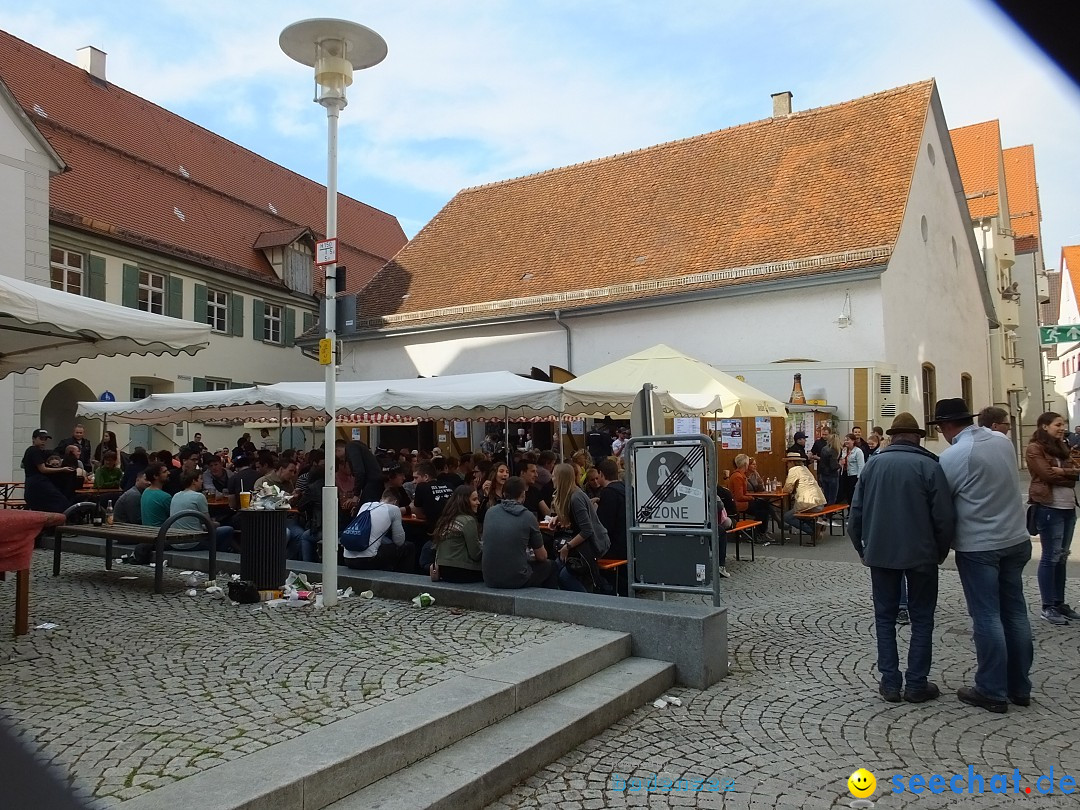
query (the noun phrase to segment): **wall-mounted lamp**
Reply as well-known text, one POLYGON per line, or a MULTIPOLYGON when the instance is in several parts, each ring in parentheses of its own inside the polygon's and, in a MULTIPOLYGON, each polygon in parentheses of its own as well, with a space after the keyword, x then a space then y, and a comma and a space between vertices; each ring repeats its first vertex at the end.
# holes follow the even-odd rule
POLYGON ((837 325, 841 328, 846 328, 852 324, 852 304, 850 294, 846 291, 844 301, 840 315, 836 321, 837 325))

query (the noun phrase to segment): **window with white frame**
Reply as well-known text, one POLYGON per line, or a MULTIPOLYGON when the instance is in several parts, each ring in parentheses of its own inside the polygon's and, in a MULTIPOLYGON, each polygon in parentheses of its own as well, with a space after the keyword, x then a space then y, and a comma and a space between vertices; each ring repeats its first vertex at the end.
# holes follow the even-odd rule
POLYGON ((229 306, 228 293, 214 290, 207 290, 206 323, 211 326, 213 331, 224 333, 228 331, 228 318, 229 306))
POLYGON ((58 248, 52 248, 51 253, 50 272, 51 288, 79 295, 84 294, 84 255, 58 248))
POLYGON ((205 379, 205 390, 210 391, 224 391, 230 389, 230 381, 226 380, 212 379, 205 379))
POLYGON ((263 330, 263 340, 267 342, 276 343, 282 343, 282 307, 269 304, 264 305, 263 330))
POLYGON ((140 310, 157 314, 164 314, 165 282, 165 275, 139 270, 138 306, 140 310))

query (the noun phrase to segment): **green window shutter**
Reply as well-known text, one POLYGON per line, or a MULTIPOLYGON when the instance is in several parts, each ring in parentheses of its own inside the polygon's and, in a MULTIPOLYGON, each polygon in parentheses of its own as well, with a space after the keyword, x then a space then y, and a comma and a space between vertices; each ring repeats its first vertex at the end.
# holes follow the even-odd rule
POLYGON ((284 319, 282 341, 284 346, 291 347, 295 345, 295 322, 296 310, 286 307, 284 310, 284 319))
POLYGON ((205 324, 207 321, 207 286, 196 283, 194 290, 195 294, 194 299, 194 320, 198 323, 205 324))
POLYGON ((170 317, 179 318, 183 318, 183 282, 182 278, 170 276, 167 281, 168 289, 168 296, 166 312, 170 317))
POLYGON ((122 302, 123 306, 135 309, 138 309, 138 298, 139 270, 137 266, 124 264, 122 278, 122 302))
POLYGON ((206 380, 203 378, 194 377, 192 381, 192 390, 195 392, 199 392, 206 391, 207 387, 206 380))
POLYGON ((248 383, 232 381, 229 385, 230 389, 241 389, 245 388, 252 387, 252 383, 248 383))
POLYGON ((104 257, 94 255, 90 255, 88 265, 89 265, 88 288, 87 293, 89 297, 99 300, 105 300, 105 287, 106 283, 105 270, 105 261, 104 257))
POLYGON ((259 299, 253 299, 253 319, 252 336, 254 340, 262 341, 264 333, 264 302, 259 299))
POLYGON ((313 313, 306 311, 303 314, 303 331, 306 333, 314 327, 315 323, 315 317, 313 313))
POLYGON ((230 296, 230 331, 233 336, 243 336, 244 332, 244 300, 242 296, 232 293, 230 296))

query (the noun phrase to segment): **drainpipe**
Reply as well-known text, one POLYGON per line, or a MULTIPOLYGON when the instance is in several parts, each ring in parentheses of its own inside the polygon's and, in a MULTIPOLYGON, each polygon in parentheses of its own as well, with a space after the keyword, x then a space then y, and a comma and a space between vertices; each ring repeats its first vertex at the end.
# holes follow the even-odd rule
POLYGON ((554 316, 557 324, 565 330, 566 334, 566 371, 573 373, 572 364, 572 335, 568 324, 561 320, 561 310, 555 309, 554 316))

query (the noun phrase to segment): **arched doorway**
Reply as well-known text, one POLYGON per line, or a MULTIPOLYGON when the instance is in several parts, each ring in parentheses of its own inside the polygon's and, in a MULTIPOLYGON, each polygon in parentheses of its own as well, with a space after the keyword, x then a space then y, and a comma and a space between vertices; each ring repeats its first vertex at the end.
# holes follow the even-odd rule
MULTIPOLYGON (((42 400, 40 419, 41 426, 49 430, 55 442, 71 435, 76 419, 77 402, 82 401, 93 401, 98 398, 85 384, 78 380, 70 378, 53 387, 42 400)), ((86 432, 86 437, 90 442, 95 448, 101 437, 101 425, 99 420, 91 419, 83 422, 86 432)))

